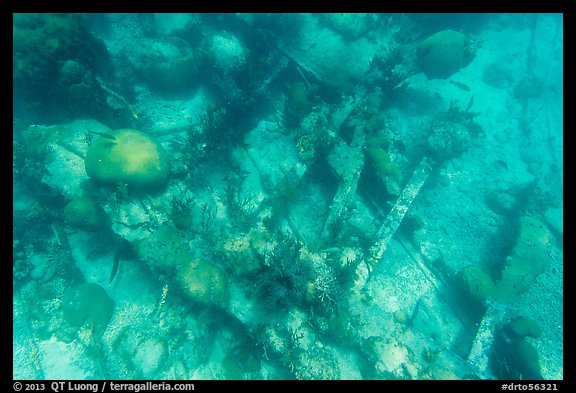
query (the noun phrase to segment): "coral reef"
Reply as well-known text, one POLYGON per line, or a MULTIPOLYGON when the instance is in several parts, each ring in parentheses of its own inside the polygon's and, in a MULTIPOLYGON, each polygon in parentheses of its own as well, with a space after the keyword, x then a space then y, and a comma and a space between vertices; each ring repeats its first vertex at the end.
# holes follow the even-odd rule
MULTIPOLYGON (((50 378, 141 379, 533 379, 562 377, 562 240, 561 163, 546 154, 560 155, 558 108, 546 107, 562 96, 542 65, 554 54, 543 42, 552 42, 552 24, 535 28, 527 65, 533 72, 511 73, 525 54, 500 50, 502 37, 511 36, 497 20, 484 33, 458 24, 473 17, 423 17, 389 14, 227 14, 15 15, 13 300, 14 304, 14 379, 50 378), (41 111, 76 120, 59 126, 41 111), (473 64, 475 42, 458 30, 474 35, 482 44, 473 64)), ((529 42, 525 25, 513 30, 517 43, 529 42)))

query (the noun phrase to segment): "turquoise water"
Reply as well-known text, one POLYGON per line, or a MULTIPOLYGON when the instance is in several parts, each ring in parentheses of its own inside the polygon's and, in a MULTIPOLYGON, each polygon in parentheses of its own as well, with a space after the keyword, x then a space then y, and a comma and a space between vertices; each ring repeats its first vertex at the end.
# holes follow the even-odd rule
POLYGON ((220 380, 225 379, 507 379, 563 379, 563 22, 561 14, 14 14, 13 40, 13 375, 14 379, 220 380))

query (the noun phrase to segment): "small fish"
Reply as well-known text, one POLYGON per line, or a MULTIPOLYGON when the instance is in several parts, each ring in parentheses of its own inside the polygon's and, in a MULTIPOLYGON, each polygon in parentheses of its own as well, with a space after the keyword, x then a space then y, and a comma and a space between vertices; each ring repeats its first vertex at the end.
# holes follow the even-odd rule
POLYGON ((406 146, 402 141, 398 140, 393 140, 394 147, 395 146, 398 150, 398 151, 402 153, 406 151, 406 146))
POLYGON ((106 133, 98 132, 90 130, 88 130, 90 133, 95 134, 101 137, 111 140, 116 140, 116 138, 115 137, 111 135, 106 133))
POLYGON ((119 267, 120 255, 121 251, 119 246, 117 246, 114 252, 114 261, 109 281, 110 284, 113 281, 117 273, 119 267))
POLYGON ((500 159, 496 160, 495 163, 496 165, 505 169, 508 169, 508 165, 507 164, 504 160, 500 159))
POLYGON ((465 84, 458 82, 454 81, 450 81, 450 83, 459 88, 465 91, 471 92, 469 91, 471 91, 469 86, 465 84))
POLYGON ((421 301, 422 301, 422 297, 420 297, 417 301, 411 316, 407 323, 408 326, 411 327, 413 326, 414 321, 416 318, 420 309, 421 301))
POLYGON ((471 98, 466 109, 466 112, 469 112, 472 106, 473 106, 474 100, 474 96, 473 94, 471 98))

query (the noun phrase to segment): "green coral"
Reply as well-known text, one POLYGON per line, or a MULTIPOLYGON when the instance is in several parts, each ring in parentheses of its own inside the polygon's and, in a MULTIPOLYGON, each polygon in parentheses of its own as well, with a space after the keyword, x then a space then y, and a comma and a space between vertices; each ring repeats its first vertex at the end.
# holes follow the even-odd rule
POLYGON ((167 277, 174 277, 185 295, 199 303, 212 305, 222 308, 226 307, 229 295, 226 276, 221 269, 208 260, 194 257, 186 243, 182 238, 178 230, 166 223, 150 236, 135 243, 135 250, 140 259, 146 263, 155 274, 167 277))
POLYGON ((86 154, 85 163, 86 173, 95 180, 106 183, 124 183, 131 187, 142 189, 152 189, 163 185, 167 179, 169 172, 169 161, 167 155, 162 147, 146 134, 133 129, 120 129, 101 134, 91 144, 86 154))
POLYGON ((519 236, 512 251, 508 257, 500 279, 496 284, 496 296, 501 302, 508 303, 514 302, 518 296, 527 290, 541 273, 549 266, 550 258, 547 254, 547 249, 552 235, 543 223, 536 217, 530 215, 526 215, 519 218, 520 226, 519 236))
POLYGON ((62 307, 64 318, 71 324, 77 327, 82 327, 90 323, 92 330, 92 335, 96 338, 101 338, 112 316, 114 305, 113 301, 102 287, 96 284, 90 283, 84 283, 76 287, 69 288, 64 294, 62 302, 62 307))
POLYGON ((463 34, 452 30, 446 30, 434 34, 423 41, 417 48, 417 56, 418 64, 422 70, 429 79, 435 78, 446 79, 471 61, 475 54, 474 48, 471 41, 463 34))
POLYGON ((65 206, 64 213, 65 222, 72 227, 88 231, 98 231, 106 228, 109 224, 109 220, 105 211, 90 198, 86 197, 80 197, 82 198, 73 199, 65 206))
POLYGON ((366 149, 366 158, 379 179, 381 179, 385 184, 387 179, 397 179, 400 177, 401 173, 399 166, 392 160, 387 150, 386 146, 389 142, 386 140, 380 140, 377 138, 373 138, 367 142, 366 149))
POLYGON ((495 289, 495 284, 489 275, 477 266, 468 266, 461 271, 460 276, 463 284, 468 294, 475 300, 480 302, 484 302, 490 299, 494 295, 495 289))

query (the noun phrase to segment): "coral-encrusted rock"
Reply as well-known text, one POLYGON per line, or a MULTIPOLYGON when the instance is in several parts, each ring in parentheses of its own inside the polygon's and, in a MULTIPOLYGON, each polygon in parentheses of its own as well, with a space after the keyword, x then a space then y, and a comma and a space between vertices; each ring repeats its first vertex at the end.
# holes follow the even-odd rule
POLYGON ((218 34, 213 36, 210 48, 210 52, 214 62, 214 66, 218 69, 226 73, 241 70, 246 66, 246 51, 242 43, 233 35, 228 33, 226 34, 218 34))
POLYGON ((468 149, 471 144, 471 137, 469 129, 463 124, 457 122, 446 120, 436 120, 431 123, 431 132, 427 141, 432 154, 435 158, 443 160, 450 159, 458 156, 468 149))
POLYGON ((151 87, 164 91, 184 88, 192 83, 197 75, 197 61, 191 47, 185 40, 175 37, 170 36, 168 37, 152 39, 146 38, 140 41, 133 47, 133 51, 130 55, 129 60, 136 73, 151 87))

